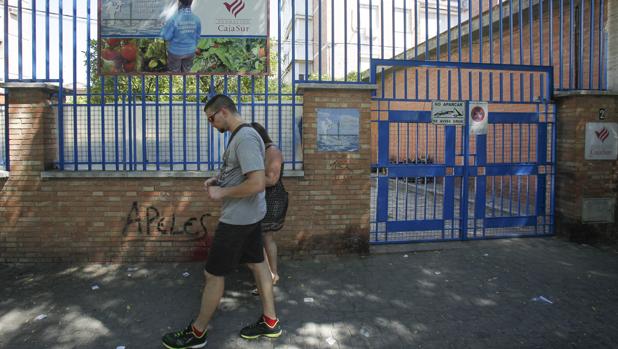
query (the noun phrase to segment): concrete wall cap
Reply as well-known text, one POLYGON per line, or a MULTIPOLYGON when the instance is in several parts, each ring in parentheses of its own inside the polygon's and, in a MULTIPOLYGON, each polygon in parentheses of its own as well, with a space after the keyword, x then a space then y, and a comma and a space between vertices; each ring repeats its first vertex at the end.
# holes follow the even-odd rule
POLYGON ((618 91, 609 91, 589 90, 572 90, 568 91, 557 91, 553 93, 553 98, 562 98, 576 96, 618 96, 618 91))
MULTIPOLYGON (((45 171, 41 173, 41 179, 89 179, 98 178, 115 179, 138 178, 209 178, 217 175, 219 171, 45 171)), ((304 170, 284 170, 284 177, 304 177, 304 170)))
MULTIPOLYGON (((40 89, 48 91, 52 93, 55 93, 59 91, 60 87, 57 85, 41 82, 7 82, 5 83, 0 83, 0 87, 8 90, 15 89, 40 89)), ((72 91, 63 87, 63 93, 68 93, 72 91)))
POLYGON ((311 82, 304 83, 296 83, 296 90, 298 94, 303 94, 304 90, 312 89, 339 90, 368 90, 372 91, 377 89, 377 85, 368 83, 339 83, 335 82, 331 83, 311 82))

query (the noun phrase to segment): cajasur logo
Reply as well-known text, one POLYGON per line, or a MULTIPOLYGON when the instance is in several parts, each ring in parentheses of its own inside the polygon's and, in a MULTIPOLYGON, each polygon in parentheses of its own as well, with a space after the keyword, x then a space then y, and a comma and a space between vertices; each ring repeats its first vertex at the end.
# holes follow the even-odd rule
POLYGON ((223 3, 227 10, 235 17, 245 8, 245 4, 244 0, 235 0, 230 3, 229 2, 225 2, 223 3))

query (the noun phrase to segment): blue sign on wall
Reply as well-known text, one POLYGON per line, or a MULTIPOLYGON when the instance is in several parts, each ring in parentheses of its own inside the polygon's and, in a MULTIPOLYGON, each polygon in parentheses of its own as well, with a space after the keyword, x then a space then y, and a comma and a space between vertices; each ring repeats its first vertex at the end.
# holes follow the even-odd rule
POLYGON ((317 150, 321 152, 355 152, 359 150, 359 111, 356 109, 340 108, 317 108, 317 150))

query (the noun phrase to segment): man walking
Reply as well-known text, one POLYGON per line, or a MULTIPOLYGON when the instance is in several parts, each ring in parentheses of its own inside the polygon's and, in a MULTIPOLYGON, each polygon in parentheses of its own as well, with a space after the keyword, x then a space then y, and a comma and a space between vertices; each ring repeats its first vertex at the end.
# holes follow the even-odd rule
POLYGON ((171 349, 201 348, 206 345, 208 323, 217 307, 224 292, 224 276, 232 271, 240 264, 246 263, 253 274, 259 291, 263 309, 263 313, 257 322, 240 330, 240 337, 247 339, 254 339, 263 336, 271 338, 278 338, 282 332, 279 322, 276 316, 271 275, 264 257, 261 233, 261 221, 267 212, 264 196, 265 183, 264 160, 265 148, 260 136, 250 125, 244 124, 233 101, 225 95, 216 95, 207 102, 204 110, 211 125, 221 132, 231 131, 232 133, 223 156, 223 163, 218 176, 208 179, 205 183, 205 189, 210 199, 223 202, 220 219, 205 267, 206 284, 203 291, 201 306, 198 318, 185 329, 166 334, 163 338, 164 346, 171 349))

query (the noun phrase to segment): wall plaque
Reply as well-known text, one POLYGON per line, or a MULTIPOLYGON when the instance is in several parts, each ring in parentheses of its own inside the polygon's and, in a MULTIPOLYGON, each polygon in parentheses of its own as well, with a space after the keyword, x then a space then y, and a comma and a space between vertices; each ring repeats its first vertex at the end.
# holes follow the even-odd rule
POLYGON ((604 122, 586 122, 585 145, 585 160, 614 160, 618 159, 618 123, 604 122))
POLYGON ((616 198, 583 198, 582 213, 582 221, 586 223, 615 223, 615 216, 616 198))

